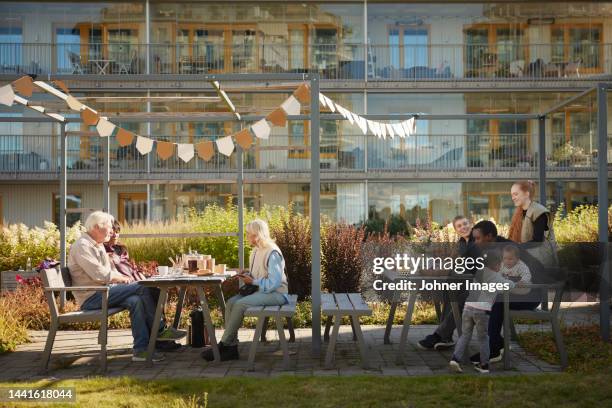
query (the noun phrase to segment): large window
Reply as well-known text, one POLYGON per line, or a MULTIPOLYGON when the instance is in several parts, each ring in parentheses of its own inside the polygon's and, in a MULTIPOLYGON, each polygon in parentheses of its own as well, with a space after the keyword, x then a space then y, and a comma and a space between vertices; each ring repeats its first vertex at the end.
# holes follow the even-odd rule
POLYGON ((122 223, 132 223, 146 220, 147 208, 147 192, 138 192, 134 193, 118 193, 118 220, 122 223))
POLYGON ((0 72, 21 72, 22 56, 22 44, 23 40, 22 29, 20 25, 3 25, 0 21, 0 72))
POLYGON ((404 68, 410 68, 420 66, 429 67, 429 44, 428 29, 420 27, 410 27, 394 26, 389 29, 389 45, 390 63, 392 67, 397 69, 404 68))
POLYGON ((530 153, 529 122, 525 120, 501 120, 497 119, 491 120, 469 119, 467 123, 467 167, 499 167, 503 168, 530 167, 533 159, 530 153))
POLYGON ((475 25, 465 28, 464 32, 465 38, 465 53, 466 75, 470 77, 492 77, 499 76, 506 77, 510 75, 510 68, 512 63, 520 62, 524 63, 530 59, 527 45, 526 30, 522 25, 493 24, 491 25, 475 25))
POLYGON ((551 29, 552 56, 552 61, 556 63, 580 63, 579 72, 599 72, 602 70, 603 58, 603 26, 600 24, 591 25, 587 24, 565 24, 561 25, 554 25, 551 29))

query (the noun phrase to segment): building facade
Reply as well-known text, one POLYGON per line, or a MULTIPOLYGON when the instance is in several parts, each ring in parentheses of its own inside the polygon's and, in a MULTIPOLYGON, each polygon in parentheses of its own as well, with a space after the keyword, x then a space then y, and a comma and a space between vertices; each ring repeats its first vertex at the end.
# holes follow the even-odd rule
MULTIPOLYGON (((0 86, 26 74, 63 79, 74 95, 99 111, 113 113, 157 112, 226 112, 222 103, 202 103, 196 97, 215 94, 198 76, 204 73, 317 72, 322 76, 321 92, 357 114, 421 112, 435 114, 480 113, 538 113, 598 83, 612 80, 612 2, 495 2, 263 1, 214 1, 168 2, 148 0, 127 2, 0 2, 0 86), (145 96, 175 96, 183 99, 154 101, 145 96)), ((538 126, 534 120, 417 120, 417 134, 407 139, 380 140, 343 121, 321 121, 321 212, 334 219, 356 224, 370 217, 404 216, 410 222, 427 219, 443 224, 459 213, 509 222, 513 209, 509 193, 513 179, 537 178, 538 126)), ((141 156, 133 146, 119 147, 113 139, 110 147, 111 185, 111 211, 124 222, 181 218, 187 210, 236 199, 236 158, 217 155, 208 163, 196 157, 185 165, 177 157, 162 161, 155 155, 141 156)), ((37 225, 58 219, 59 129, 50 123, 0 123, 0 220, 37 225)), ((546 118, 547 205, 553 208, 597 202, 596 162, 601 157, 612 163, 611 147, 603 155, 597 152, 595 95, 587 95, 546 118)), ((245 153, 245 204, 250 207, 293 204, 298 211, 309 212, 310 151, 308 122, 293 121, 245 153)), ((103 146, 91 129, 75 123, 68 125, 68 208, 101 208, 103 146)), ((237 130, 235 122, 117 123, 139 134, 182 144, 214 139, 237 130)), ((286 93, 224 83, 239 113, 268 113, 287 97, 286 93)), ((0 118, 33 115, 14 107, 0 110, 0 118)), ((69 223, 81 218, 81 213, 68 213, 69 223)))

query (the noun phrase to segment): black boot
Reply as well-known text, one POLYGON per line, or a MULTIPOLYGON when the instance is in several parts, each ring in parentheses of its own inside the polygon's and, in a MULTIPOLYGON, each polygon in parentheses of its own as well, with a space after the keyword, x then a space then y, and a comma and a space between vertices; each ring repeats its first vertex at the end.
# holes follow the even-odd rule
MULTIPOLYGON (((205 347, 205 348, 201 353, 201 357, 207 361, 213 361, 214 359, 214 355, 213 350, 211 345, 205 347)), ((220 353, 227 347, 221 342, 218 342, 218 346, 220 353)))

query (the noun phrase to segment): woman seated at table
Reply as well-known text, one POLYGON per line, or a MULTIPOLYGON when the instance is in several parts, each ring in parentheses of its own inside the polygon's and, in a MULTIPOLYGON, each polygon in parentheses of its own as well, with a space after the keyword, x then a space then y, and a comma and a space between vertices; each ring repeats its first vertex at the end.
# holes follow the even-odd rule
POLYGON ((136 264, 130 259, 126 246, 118 242, 121 226, 117 220, 113 220, 112 230, 109 241, 104 244, 104 246, 109 257, 118 271, 132 282, 143 280, 146 278, 137 268, 136 264))
MULTIPOLYGON (((288 302, 288 286, 285 271, 285 263, 281 251, 270 236, 269 228, 265 221, 257 219, 247 224, 246 229, 247 240, 253 249, 249 258, 250 273, 242 273, 237 276, 247 285, 256 285, 258 291, 246 296, 239 294, 234 296, 227 301, 225 311, 225 328, 224 333, 218 345, 222 361, 239 359, 238 346, 238 331, 241 326, 246 309, 252 306, 265 306, 282 305, 288 302)), ((209 347, 202 352, 202 357, 208 361, 214 360, 213 350, 209 347)))
MULTIPOLYGON (((145 275, 139 271, 135 262, 131 260, 126 246, 118 242, 121 226, 117 220, 113 220, 112 229, 109 240, 103 244, 109 258, 118 272, 129 280, 128 284, 146 279, 145 275)), ((181 345, 171 339, 160 339, 156 344, 156 349, 163 351, 173 351, 179 349, 181 345)), ((149 287, 145 289, 149 291, 156 305, 159 300, 160 290, 157 288, 149 287)), ((162 314, 162 328, 166 326, 164 314, 162 314)), ((176 331, 176 332, 183 336, 183 331, 176 331)))

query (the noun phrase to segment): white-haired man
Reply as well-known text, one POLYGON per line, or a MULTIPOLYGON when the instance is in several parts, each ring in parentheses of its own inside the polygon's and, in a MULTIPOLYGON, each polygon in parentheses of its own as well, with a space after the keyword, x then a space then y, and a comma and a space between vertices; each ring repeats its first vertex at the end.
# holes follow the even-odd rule
MULTIPOLYGON (((146 352, 156 307, 151 291, 147 288, 137 283, 129 283, 129 279, 118 272, 109 258, 103 245, 110 239, 114 219, 110 214, 100 211, 95 211, 89 215, 85 222, 86 232, 71 245, 67 264, 74 286, 93 286, 110 285, 108 303, 108 307, 124 307, 129 310, 134 343, 132 361, 146 361, 146 352)), ((100 292, 73 292, 75 299, 82 310, 96 310, 101 308, 102 297, 100 292)), ((158 339, 172 341, 184 337, 184 333, 170 328, 164 330, 159 334, 158 339)), ((163 361, 163 355, 155 353, 153 361, 163 361)))

